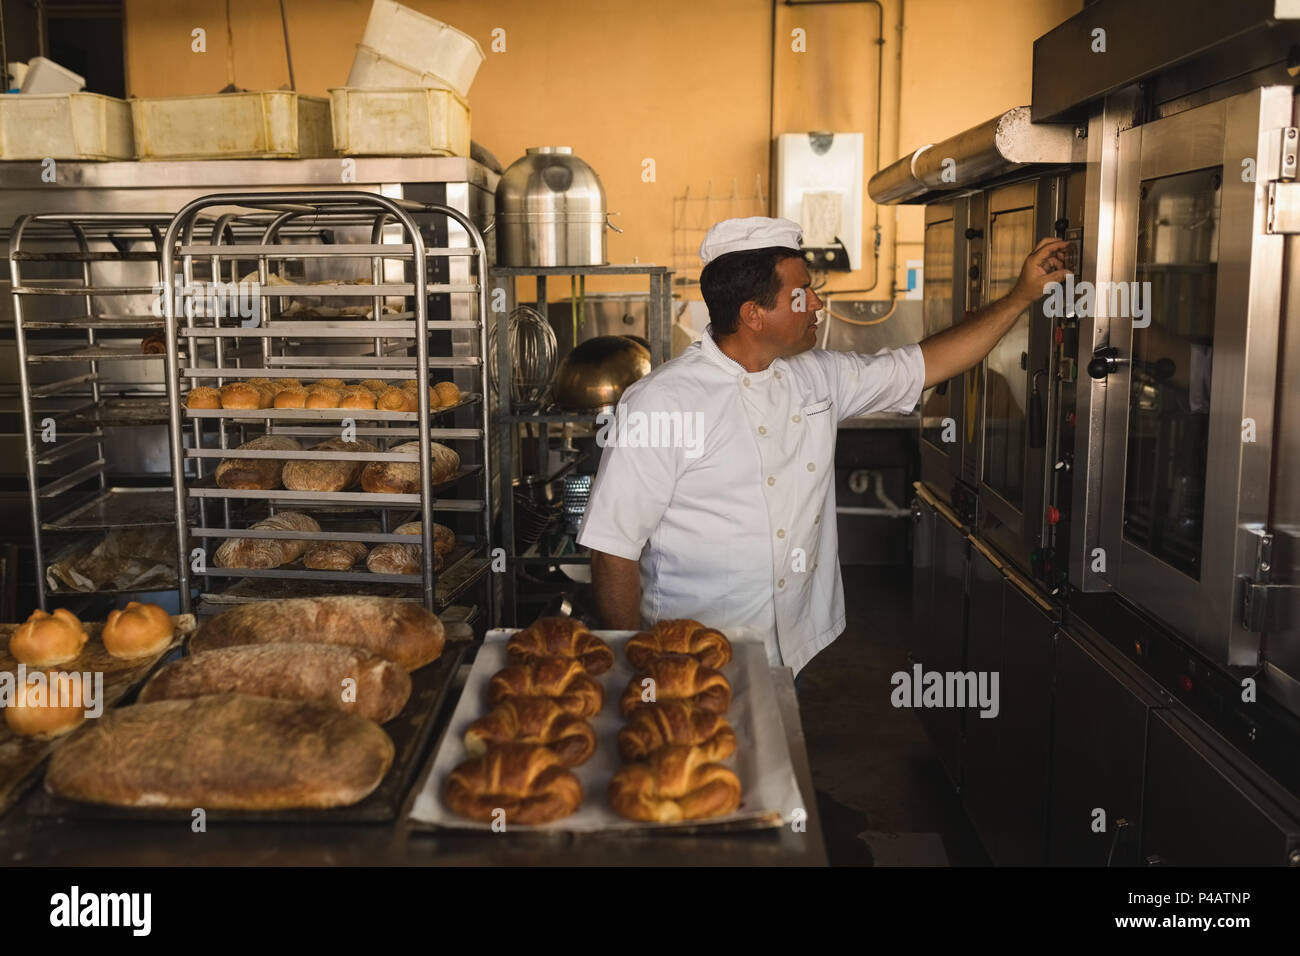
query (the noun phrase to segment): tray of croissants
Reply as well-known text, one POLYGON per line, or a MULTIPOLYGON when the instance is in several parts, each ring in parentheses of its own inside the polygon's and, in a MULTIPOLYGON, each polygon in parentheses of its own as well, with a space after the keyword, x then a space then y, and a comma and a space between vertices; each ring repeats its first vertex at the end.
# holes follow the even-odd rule
POLYGON ((731 640, 719 630, 693 620, 663 620, 647 631, 592 631, 575 618, 543 618, 523 630, 491 630, 478 653, 450 721, 412 803, 409 819, 416 826, 497 832, 515 830, 596 831, 646 829, 688 832, 717 829, 755 829, 779 826, 803 806, 779 712, 766 652, 761 642, 731 640))

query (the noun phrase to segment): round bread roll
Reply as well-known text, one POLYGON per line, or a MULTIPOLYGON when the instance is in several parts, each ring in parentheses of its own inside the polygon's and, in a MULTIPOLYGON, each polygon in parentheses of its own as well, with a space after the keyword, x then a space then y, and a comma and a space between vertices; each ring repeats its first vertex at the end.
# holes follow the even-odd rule
POLYGON ((413 390, 407 390, 399 388, 389 387, 378 395, 376 402, 376 408, 390 411, 413 412, 418 410, 417 404, 413 390))
POLYGON ((360 387, 366 388, 377 396, 381 394, 390 387, 388 383, 382 380, 376 379, 367 379, 360 382, 360 387))
MULTIPOLYGON (((368 492, 394 494, 414 494, 420 491, 420 474, 416 459, 419 453, 419 441, 406 442, 389 449, 389 451, 413 456, 409 462, 389 461, 372 462, 366 466, 361 475, 362 489, 368 492)), ((449 479, 460 470, 460 459, 459 454, 449 447, 436 442, 430 442, 430 467, 432 480, 435 484, 449 479)))
POLYGON ((331 387, 315 386, 308 390, 305 399, 304 408, 337 408, 342 397, 339 390, 331 387))
POLYGON ((414 391, 418 388, 420 382, 416 379, 407 379, 401 381, 399 387, 405 390, 414 391))
POLYGON ((346 387, 346 383, 342 379, 334 378, 322 378, 311 383, 312 385, 326 387, 341 390, 346 387))
POLYGON ((376 409, 376 400, 374 395, 369 389, 359 386, 351 386, 343 392, 340 402, 340 408, 361 409, 376 409))
POLYGON ((263 393, 249 382, 235 382, 224 386, 220 389, 221 407, 231 409, 256 409, 264 407, 263 403, 263 393))
POLYGON ((440 555, 445 555, 454 549, 456 540, 455 535, 450 528, 440 524, 435 523, 433 527, 434 545, 435 552, 440 555))
POLYGON ((4 708, 5 721, 13 732, 22 736, 58 737, 78 727, 85 718, 86 703, 83 696, 72 688, 67 678, 61 681, 58 676, 47 672, 41 681, 33 682, 34 675, 28 674, 27 683, 17 688, 14 701, 4 708))
POLYGON ((315 545, 307 551, 303 558, 304 566, 309 569, 318 570, 336 570, 343 571, 351 569, 359 560, 366 557, 369 549, 365 543, 353 541, 334 541, 315 545))
POLYGON ((287 388, 292 387, 300 388, 303 387, 301 381, 296 378, 283 378, 278 380, 280 384, 287 388))
POLYGON ((273 403, 275 408, 304 408, 308 392, 300 386, 289 386, 277 393, 273 403))
POLYGON ((61 608, 50 614, 37 609, 12 635, 9 642, 9 652, 19 662, 30 666, 45 667, 61 664, 76 659, 88 639, 88 635, 79 619, 71 611, 61 608))
POLYGON ((251 383, 257 390, 261 398, 260 408, 268 408, 273 406, 274 400, 277 390, 276 386, 268 380, 258 379, 251 383))
POLYGON ((462 399, 462 393, 455 383, 449 381, 445 382, 440 382, 433 386, 438 398, 438 405, 444 407, 458 404, 462 399))
POLYGON ((166 648, 171 642, 174 632, 174 624, 168 612, 159 606, 130 601, 123 610, 114 610, 109 613, 102 634, 102 640, 109 654, 120 659, 134 659, 154 656, 166 648))
POLYGON ((222 407, 221 394, 217 389, 209 387, 196 387, 189 392, 186 399, 186 407, 194 409, 217 409, 222 407))

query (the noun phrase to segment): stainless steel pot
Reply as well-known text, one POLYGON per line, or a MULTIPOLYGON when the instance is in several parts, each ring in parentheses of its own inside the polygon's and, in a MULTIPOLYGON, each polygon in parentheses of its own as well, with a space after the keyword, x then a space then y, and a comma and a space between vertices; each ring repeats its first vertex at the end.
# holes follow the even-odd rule
POLYGON ((626 388, 651 371, 651 355, 647 349, 628 336, 598 336, 581 343, 565 357, 556 373, 552 393, 555 403, 562 408, 573 411, 607 411, 613 408, 626 388))
POLYGON ((513 163, 502 175, 495 194, 495 219, 491 227, 497 231, 497 264, 502 266, 533 267, 605 265, 606 259, 605 231, 608 223, 604 188, 596 172, 567 147, 529 147, 525 156, 513 163))

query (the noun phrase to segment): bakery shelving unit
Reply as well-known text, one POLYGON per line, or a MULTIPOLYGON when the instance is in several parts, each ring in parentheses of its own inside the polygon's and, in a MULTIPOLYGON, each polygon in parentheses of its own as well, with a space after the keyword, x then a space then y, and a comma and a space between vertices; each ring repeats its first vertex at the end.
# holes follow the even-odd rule
MULTIPOLYGON (((164 213, 139 215, 62 213, 19 216, 10 230, 8 253, 14 312, 21 408, 39 607, 47 609, 51 598, 117 595, 119 590, 81 591, 47 585, 46 570, 56 562, 88 550, 106 534, 118 529, 169 527, 175 519, 170 473, 115 475, 108 442, 113 428, 167 425, 168 405, 161 369, 152 383, 147 375, 114 375, 106 363, 160 362, 163 355, 142 350, 142 339, 163 332, 164 320, 155 310, 162 233, 172 217, 164 213)), ((176 575, 169 580, 123 589, 130 593, 176 589, 176 575)))
MULTIPOLYGON (((548 409, 528 411, 514 408, 509 384, 514 380, 513 357, 510 353, 508 332, 510 309, 495 310, 495 361, 497 369, 497 405, 493 419, 498 427, 500 474, 501 545, 511 572, 505 576, 502 616, 504 625, 527 623, 518 621, 518 598, 514 569, 530 566, 546 568, 589 563, 589 557, 573 553, 557 554, 547 544, 545 537, 521 551, 518 547, 518 525, 513 490, 519 480, 531 475, 551 479, 549 450, 554 426, 585 426, 595 430, 597 411, 576 412, 548 409), (536 462, 523 462, 520 429, 537 430, 536 462)), ((566 277, 584 282, 588 276, 646 277, 649 289, 646 337, 650 347, 652 365, 658 365, 670 358, 673 272, 666 267, 644 264, 594 266, 518 267, 495 266, 490 273, 494 288, 505 289, 505 300, 512 308, 517 302, 517 280, 523 276, 536 279, 536 309, 544 316, 548 311, 547 279, 553 277, 566 277)), ((572 502, 566 502, 563 517, 568 518, 572 502)))
POLYGON ((220 194, 197 199, 181 210, 167 228, 163 274, 170 403, 170 427, 178 549, 190 559, 180 569, 183 599, 188 603, 192 572, 204 581, 201 612, 232 602, 325 593, 384 593, 415 600, 440 613, 488 575, 491 503, 486 388, 485 249, 482 236, 466 215, 447 207, 393 199, 370 193, 333 191, 220 194), (257 378, 417 380, 427 384, 450 373, 463 393, 459 405, 431 409, 428 387, 417 389, 418 412, 371 409, 190 409, 184 397, 194 387, 257 378), (421 481, 419 494, 386 494, 361 491, 239 490, 217 487, 211 473, 221 458, 411 462, 390 447, 418 438, 421 481), (422 574, 379 574, 357 565, 346 571, 311 570, 298 561, 276 568, 219 568, 211 561, 220 543, 230 538, 414 544, 413 537, 392 532, 414 513, 422 522, 422 574), (230 284, 246 277, 256 282, 257 315, 232 317, 199 302, 203 289, 190 278, 203 271, 230 284), (234 450, 248 435, 280 435, 309 440, 342 437, 346 427, 353 437, 378 445, 379 452, 234 450), (249 530, 254 520, 285 509, 309 513, 321 523, 320 532, 249 530), (432 441, 454 446, 462 462, 459 473, 435 485, 428 466, 432 441), (457 548, 435 569, 433 521, 456 524, 457 548), (196 240, 196 224, 204 214, 219 215, 208 242, 196 240), (302 241, 304 231, 329 241, 302 241))

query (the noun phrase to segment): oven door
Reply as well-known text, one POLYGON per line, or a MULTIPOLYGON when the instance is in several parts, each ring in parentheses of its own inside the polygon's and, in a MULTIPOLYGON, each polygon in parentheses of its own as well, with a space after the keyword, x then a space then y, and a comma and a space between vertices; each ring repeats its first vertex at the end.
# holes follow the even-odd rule
MULTIPOLYGON (((923 302, 924 338, 949 328, 961 318, 964 304, 965 269, 956 259, 964 239, 967 204, 963 201, 930 204, 925 210, 923 302)), ((922 427, 920 442, 921 476, 927 487, 947 504, 952 505, 954 485, 960 477, 964 439, 963 416, 963 375, 924 390, 921 401, 922 427)))
MULTIPOLYGON (((1259 635, 1242 626, 1242 577, 1255 575, 1256 531, 1267 523, 1284 238, 1266 234, 1268 180, 1277 176, 1279 131, 1291 124, 1292 94, 1288 87, 1261 88, 1120 133, 1111 287, 1095 290, 1096 321, 1107 337, 1088 370, 1107 391, 1101 458, 1100 548, 1093 565, 1120 595, 1166 622, 1219 664, 1254 666, 1258 663, 1259 635)), ((1089 468, 1097 467, 1096 448, 1089 448, 1089 468)))
MULTIPOLYGON (((1047 407, 1053 394, 1052 323, 1044 316, 1041 302, 1027 308, 982 362, 981 462, 979 483, 980 533, 1025 571, 1032 573, 1031 555, 1044 544, 1047 428, 1052 410, 1047 407)), ((987 201, 985 302, 992 302, 1008 294, 1018 278, 1024 260, 1041 237, 1052 235, 1060 176, 1050 175, 988 191, 987 201)))

